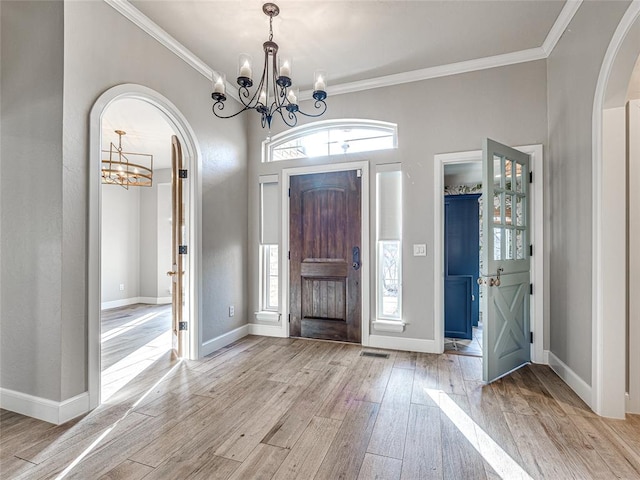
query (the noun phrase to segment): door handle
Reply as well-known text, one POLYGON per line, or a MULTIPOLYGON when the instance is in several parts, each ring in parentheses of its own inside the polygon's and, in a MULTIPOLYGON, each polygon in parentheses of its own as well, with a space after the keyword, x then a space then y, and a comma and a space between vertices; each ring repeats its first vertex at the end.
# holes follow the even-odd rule
POLYGON ((500 267, 497 270, 497 274, 495 279, 492 277, 488 275, 481 275, 477 280, 478 285, 499 286, 500 286, 501 282, 500 278, 501 274, 504 270, 504 268, 500 267), (485 280, 481 277, 489 277, 489 280, 485 280))
POLYGON ((176 275, 177 272, 173 271, 169 271, 165 274, 167 274, 167 276, 172 276, 176 275))
POLYGON ((361 265, 360 260, 360 251, 359 247, 355 246, 354 246, 352 250, 352 265, 355 270, 359 269, 361 265))

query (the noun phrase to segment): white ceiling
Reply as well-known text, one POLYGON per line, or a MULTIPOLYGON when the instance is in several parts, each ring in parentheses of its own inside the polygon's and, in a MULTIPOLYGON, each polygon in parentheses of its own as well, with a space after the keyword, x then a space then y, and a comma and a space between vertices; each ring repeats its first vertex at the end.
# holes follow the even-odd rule
POLYGON ((144 101, 135 99, 122 99, 114 102, 108 107, 103 116, 102 123, 102 141, 103 149, 108 150, 110 141, 118 146, 118 135, 113 131, 122 130, 127 133, 122 138, 123 151, 129 152, 153 154, 154 170, 171 167, 171 137, 174 133, 170 125, 157 108, 144 101))
MULTIPOLYGON (((295 86, 307 91, 312 87, 313 72, 318 69, 327 70, 330 95, 338 84, 346 91, 353 82, 360 82, 367 88, 379 86, 381 77, 392 75, 408 77, 405 73, 450 66, 454 64, 508 54, 516 55, 532 51, 530 58, 544 58, 564 28, 577 6, 565 9, 565 0, 401 0, 317 1, 287 0, 277 2, 281 12, 274 20, 274 41, 280 45, 279 55, 293 60, 292 78, 295 86)), ((234 1, 194 0, 107 0, 109 4, 140 25, 147 24, 153 34, 158 34, 158 27, 179 42, 177 52, 186 49, 199 58, 191 65, 205 73, 211 68, 227 75, 228 82, 235 86, 238 54, 248 52, 254 59, 254 73, 262 69, 262 43, 268 39, 268 18, 262 11, 263 0, 234 1)), ((169 168, 171 127, 157 109, 140 100, 126 99, 113 103, 103 117, 103 146, 108 149, 109 141, 117 142, 116 128, 128 132, 123 138, 123 150, 154 154, 154 168, 169 168)), ((163 42, 176 52, 175 41, 163 42)), ((402 82, 392 77, 386 84, 402 82)), ((413 80, 420 79, 421 75, 412 75, 413 80)))
MULTIPOLYGON (((315 1, 288 0, 277 2, 281 14, 274 18, 274 39, 280 46, 279 54, 293 59, 293 83, 303 90, 311 88, 314 70, 321 69, 328 71, 330 85, 342 84, 542 47, 564 5, 565 0, 513 0, 347 1, 315 1)), ((268 38, 268 18, 262 11, 263 1, 214 1, 172 0, 160 1, 134 0, 129 2, 212 68, 226 75, 229 82, 236 84, 238 54, 247 53, 254 58, 254 72, 262 67, 262 44, 268 38)))

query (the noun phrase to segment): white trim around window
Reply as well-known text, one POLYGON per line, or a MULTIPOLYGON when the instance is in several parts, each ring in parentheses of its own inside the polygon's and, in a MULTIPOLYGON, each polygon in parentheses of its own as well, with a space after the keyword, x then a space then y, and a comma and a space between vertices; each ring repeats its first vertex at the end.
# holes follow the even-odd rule
POLYGON ((376 260, 375 264, 376 300, 376 312, 373 328, 378 331, 395 332, 403 332, 405 324, 402 320, 402 202, 402 175, 400 163, 376 165, 376 260))

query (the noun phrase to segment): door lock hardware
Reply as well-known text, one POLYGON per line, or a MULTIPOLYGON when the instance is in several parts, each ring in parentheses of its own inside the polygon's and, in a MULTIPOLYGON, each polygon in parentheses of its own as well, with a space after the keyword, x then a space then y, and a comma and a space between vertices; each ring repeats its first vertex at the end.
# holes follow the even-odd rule
POLYGON ((355 270, 359 270, 360 266, 361 266, 360 257, 360 251, 359 247, 355 246, 354 246, 352 250, 352 265, 354 269, 355 270))
POLYGON ((492 277, 487 275, 483 275, 479 277, 477 281, 478 285, 487 285, 491 287, 492 286, 500 286, 501 282, 500 277, 502 273, 504 270, 504 268, 500 267, 497 270, 497 274, 495 279, 492 277), (483 277, 489 277, 488 280, 481 278, 483 277))

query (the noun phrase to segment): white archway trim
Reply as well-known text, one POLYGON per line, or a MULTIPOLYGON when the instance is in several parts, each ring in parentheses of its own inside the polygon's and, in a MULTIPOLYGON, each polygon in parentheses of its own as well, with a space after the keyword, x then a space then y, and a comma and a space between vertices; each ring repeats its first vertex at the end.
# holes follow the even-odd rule
POLYGON ((188 358, 198 358, 201 342, 200 313, 201 272, 199 268, 201 253, 201 153, 193 130, 186 119, 174 104, 161 94, 145 86, 134 84, 122 84, 105 91, 95 102, 90 112, 89 167, 89 234, 88 257, 88 374, 89 409, 97 408, 100 400, 101 345, 100 326, 101 298, 101 184, 100 175, 101 153, 101 126, 103 114, 110 104, 120 99, 131 98, 147 102, 160 110, 174 129, 182 144, 184 156, 189 170, 189 228, 190 250, 189 259, 190 333, 188 358))
POLYGON ((625 412, 625 363, 624 350, 618 340, 624 338, 625 318, 613 318, 607 310, 609 305, 615 306, 616 298, 615 289, 605 290, 606 285, 618 285, 619 273, 614 264, 607 261, 607 252, 612 252, 614 237, 624 231, 624 226, 615 225, 616 230, 611 231, 611 225, 606 225, 604 214, 610 207, 610 191, 607 187, 603 165, 603 112, 606 89, 615 59, 630 28, 640 15, 640 0, 634 0, 627 9, 614 34, 605 55, 599 75, 594 98, 592 117, 592 209, 593 213, 592 230, 592 396, 591 408, 600 415, 609 417, 624 418, 625 412), (605 330, 605 311, 607 315, 605 330))

